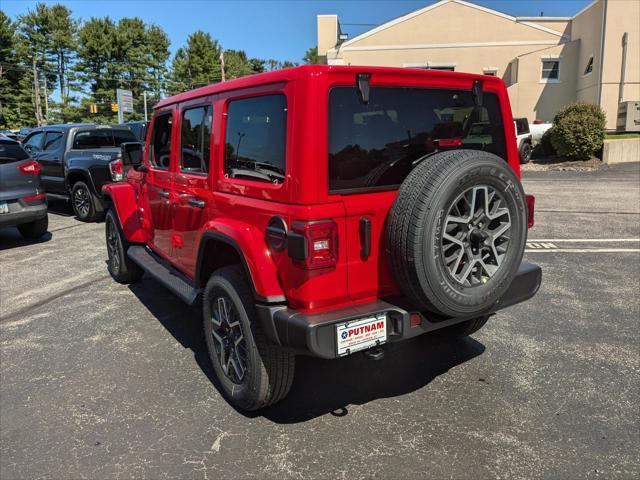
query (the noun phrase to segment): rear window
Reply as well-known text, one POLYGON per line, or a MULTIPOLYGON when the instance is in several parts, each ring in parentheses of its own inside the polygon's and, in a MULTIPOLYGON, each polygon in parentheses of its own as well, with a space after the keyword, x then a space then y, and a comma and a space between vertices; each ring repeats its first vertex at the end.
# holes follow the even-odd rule
POLYGON ((88 149, 111 148, 118 147, 125 142, 135 142, 138 140, 130 130, 117 130, 105 129, 103 130, 94 130, 78 131, 75 135, 73 143, 73 149, 88 149))
POLYGON ((440 89, 378 87, 371 88, 369 102, 366 106, 360 101, 355 87, 338 87, 332 89, 329 96, 329 136, 328 140, 329 164, 329 188, 330 192, 398 187, 415 165, 421 161, 428 161, 428 157, 439 151, 464 148, 488 151, 506 159, 506 151, 503 128, 498 99, 495 94, 484 92, 482 107, 475 107, 471 91, 440 89))
POLYGON ((0 142, 0 164, 10 163, 12 162, 24 160, 29 158, 29 156, 23 148, 19 144, 11 142, 0 142))
POLYGON ((517 130, 517 135, 527 134, 531 132, 530 131, 528 121, 526 118, 518 118, 520 119, 515 119, 517 130))

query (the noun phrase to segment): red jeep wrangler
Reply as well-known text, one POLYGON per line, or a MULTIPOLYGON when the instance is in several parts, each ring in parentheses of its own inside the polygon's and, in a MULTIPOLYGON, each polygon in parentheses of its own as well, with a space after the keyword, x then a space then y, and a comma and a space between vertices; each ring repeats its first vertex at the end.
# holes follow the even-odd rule
POLYGON ((374 359, 383 356, 380 346, 446 327, 451 334, 467 335, 478 330, 495 311, 533 297, 541 282, 541 268, 522 261, 528 225, 533 223, 533 197, 525 197, 519 178, 519 157, 505 84, 495 77, 398 68, 305 66, 218 83, 166 99, 156 105, 146 144, 123 144, 122 159, 126 179, 103 188, 113 205, 106 218, 108 269, 117 282, 133 282, 146 272, 190 305, 201 299, 206 342, 215 373, 229 402, 243 410, 256 410, 281 400, 291 387, 296 353, 333 359, 362 350, 374 359))

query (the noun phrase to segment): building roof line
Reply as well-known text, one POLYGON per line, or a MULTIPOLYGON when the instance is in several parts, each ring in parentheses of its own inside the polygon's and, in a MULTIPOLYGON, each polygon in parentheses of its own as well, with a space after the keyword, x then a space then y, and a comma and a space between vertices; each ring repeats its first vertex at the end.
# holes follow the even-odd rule
MULTIPOLYGON (((524 22, 519 22, 517 17, 512 16, 499 11, 480 6, 463 0, 442 0, 432 4, 391 20, 369 30, 343 43, 337 48, 329 49, 337 51, 354 43, 401 23, 439 7, 451 3, 455 3, 479 10, 535 29, 563 38, 568 38, 564 34, 555 30, 532 23, 524 22)), ((599 0, 593 0, 596 2, 599 0)))

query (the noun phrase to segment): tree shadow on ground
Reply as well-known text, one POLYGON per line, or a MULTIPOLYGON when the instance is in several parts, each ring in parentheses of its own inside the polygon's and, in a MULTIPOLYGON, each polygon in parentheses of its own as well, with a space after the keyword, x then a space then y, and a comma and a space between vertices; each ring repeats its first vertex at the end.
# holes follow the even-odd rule
MULTIPOLYGON (((471 338, 449 339, 442 335, 430 334, 402 342, 385 346, 385 357, 381 360, 369 360, 361 353, 334 360, 325 360, 302 356, 296 357, 296 370, 292 388, 288 396, 278 404, 257 412, 238 412, 250 418, 262 416, 276 423, 300 423, 323 415, 348 416, 350 405, 361 405, 377 399, 403 395, 424 387, 441 374, 483 353, 485 349, 484 345, 471 338)), ((221 391, 213 372, 203 336, 199 306, 187 307, 151 278, 145 278, 140 282, 128 287, 181 345, 192 350, 196 363, 217 389, 221 391)))

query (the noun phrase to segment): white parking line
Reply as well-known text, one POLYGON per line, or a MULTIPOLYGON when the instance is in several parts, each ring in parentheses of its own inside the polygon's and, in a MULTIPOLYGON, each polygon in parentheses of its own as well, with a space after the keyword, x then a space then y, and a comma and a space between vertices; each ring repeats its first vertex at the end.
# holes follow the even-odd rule
POLYGON ((524 252, 527 253, 592 253, 621 253, 625 252, 636 253, 640 253, 640 249, 630 248, 626 249, 622 248, 595 248, 589 249, 567 248, 552 248, 548 249, 525 249, 524 252))
POLYGON ((565 242, 595 243, 621 242, 640 242, 640 238, 625 238, 621 239, 528 239, 527 242, 558 242, 556 243, 565 242))

